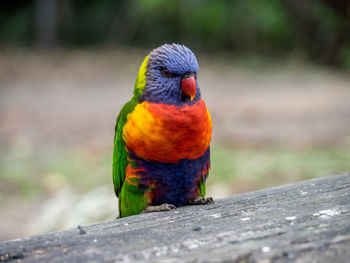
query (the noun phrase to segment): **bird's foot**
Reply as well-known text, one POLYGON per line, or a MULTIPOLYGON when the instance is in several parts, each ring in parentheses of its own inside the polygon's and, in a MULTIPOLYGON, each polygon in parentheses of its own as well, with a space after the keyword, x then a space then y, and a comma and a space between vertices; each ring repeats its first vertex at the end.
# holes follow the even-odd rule
POLYGON ((195 198, 188 201, 188 204, 193 205, 197 205, 210 204, 214 204, 214 201, 212 197, 203 197, 199 196, 195 198))
POLYGON ((147 206, 147 208, 142 212, 146 213, 151 212, 156 212, 169 211, 173 209, 177 209, 175 208, 177 207, 171 204, 163 203, 165 204, 162 204, 158 206, 147 206))

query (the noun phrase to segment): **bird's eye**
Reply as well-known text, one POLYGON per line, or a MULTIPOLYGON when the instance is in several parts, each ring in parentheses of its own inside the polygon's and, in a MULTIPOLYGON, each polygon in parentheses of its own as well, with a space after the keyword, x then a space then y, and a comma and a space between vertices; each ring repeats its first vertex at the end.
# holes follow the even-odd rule
POLYGON ((161 71, 162 76, 168 78, 172 77, 173 76, 169 71, 168 69, 164 68, 162 68, 161 71))

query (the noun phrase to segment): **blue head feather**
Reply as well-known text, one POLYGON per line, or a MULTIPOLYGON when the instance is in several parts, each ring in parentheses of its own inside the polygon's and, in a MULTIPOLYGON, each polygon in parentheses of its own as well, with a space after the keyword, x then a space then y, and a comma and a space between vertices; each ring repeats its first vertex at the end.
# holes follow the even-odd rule
POLYGON ((200 89, 199 89, 197 77, 196 78, 196 94, 192 102, 189 97, 185 97, 183 96, 180 83, 183 75, 189 72, 198 73, 198 63, 196 58, 192 51, 183 45, 177 44, 165 44, 151 51, 149 55, 146 76, 146 84, 141 97, 141 101, 146 101, 154 103, 162 103, 170 105, 182 105, 187 104, 191 105, 201 99, 200 89), (167 77, 162 74, 162 70, 167 69, 171 75, 171 77, 167 77))

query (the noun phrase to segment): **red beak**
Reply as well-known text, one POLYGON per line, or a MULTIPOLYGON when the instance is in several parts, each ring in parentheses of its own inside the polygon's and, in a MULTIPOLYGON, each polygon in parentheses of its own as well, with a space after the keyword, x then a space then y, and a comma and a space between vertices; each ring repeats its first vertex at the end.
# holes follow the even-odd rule
POLYGON ((184 78, 181 80, 181 84, 182 92, 184 96, 188 96, 191 98, 191 102, 194 98, 196 93, 196 81, 193 75, 189 76, 191 77, 184 78))

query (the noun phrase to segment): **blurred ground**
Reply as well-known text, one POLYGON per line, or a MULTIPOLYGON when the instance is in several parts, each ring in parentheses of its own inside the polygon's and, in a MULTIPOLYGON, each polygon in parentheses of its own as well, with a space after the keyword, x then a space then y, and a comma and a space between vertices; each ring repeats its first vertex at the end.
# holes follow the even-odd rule
MULTIPOLYGON (((115 119, 122 105, 130 98, 138 69, 147 51, 134 49, 115 50, 92 50, 41 52, 9 50, 0 54, 0 220, 0 240, 4 240, 104 220, 113 219, 116 215, 116 202, 112 188, 111 165, 115 119)), ((309 65, 296 60, 263 61, 259 59, 231 57, 225 54, 215 56, 199 54, 200 71, 199 78, 202 94, 212 115, 213 123, 212 169, 208 183, 208 194, 218 198, 242 192, 350 170, 350 78, 348 74, 309 65)))

